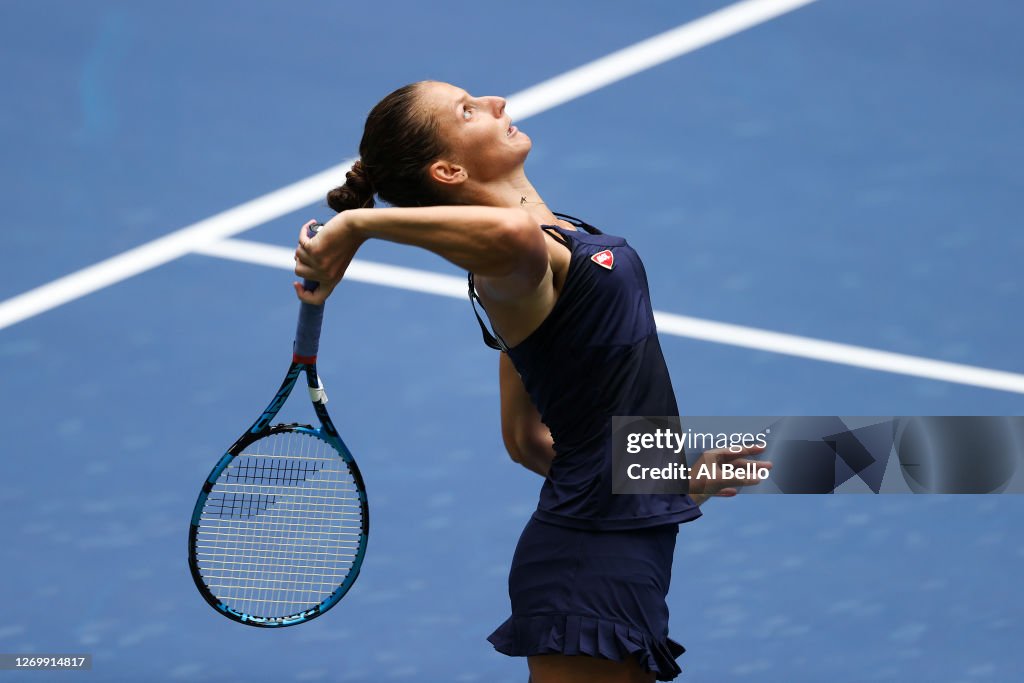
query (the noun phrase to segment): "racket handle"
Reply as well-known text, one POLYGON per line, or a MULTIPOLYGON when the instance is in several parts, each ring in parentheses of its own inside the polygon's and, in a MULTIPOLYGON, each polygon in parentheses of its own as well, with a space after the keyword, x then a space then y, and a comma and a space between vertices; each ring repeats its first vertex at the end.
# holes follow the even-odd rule
MULTIPOLYGON (((293 353, 296 358, 310 359, 314 360, 318 353, 319 340, 321 332, 324 309, 324 305, 315 305, 302 302, 300 306, 300 311, 293 348, 293 353)), ((313 292, 319 287, 319 282, 307 279, 303 280, 303 287, 306 291, 313 292)), ((322 225, 318 223, 314 223, 307 228, 307 236, 311 239, 315 237, 322 225)))

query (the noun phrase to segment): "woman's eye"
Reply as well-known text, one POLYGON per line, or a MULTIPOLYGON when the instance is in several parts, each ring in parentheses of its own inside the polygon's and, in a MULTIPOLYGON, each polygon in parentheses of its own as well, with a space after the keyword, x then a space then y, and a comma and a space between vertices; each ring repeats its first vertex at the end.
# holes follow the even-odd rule
POLYGON ((464 120, 468 120, 472 117, 472 112, 470 108, 464 108, 463 112, 463 116, 464 120))

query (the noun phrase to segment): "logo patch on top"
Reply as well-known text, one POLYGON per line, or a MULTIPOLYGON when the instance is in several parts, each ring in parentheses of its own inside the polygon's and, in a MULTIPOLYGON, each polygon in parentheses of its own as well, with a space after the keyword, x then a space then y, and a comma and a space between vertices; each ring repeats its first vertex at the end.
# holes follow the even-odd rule
POLYGON ((591 256, 591 260, 595 263, 609 270, 613 269, 614 261, 614 256, 611 250, 606 249, 591 256))

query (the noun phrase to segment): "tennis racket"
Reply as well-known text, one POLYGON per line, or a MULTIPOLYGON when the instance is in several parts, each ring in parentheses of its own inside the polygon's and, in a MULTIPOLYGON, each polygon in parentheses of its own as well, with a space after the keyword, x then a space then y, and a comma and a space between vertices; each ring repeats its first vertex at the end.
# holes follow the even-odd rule
MULTIPOLYGON (((273 400, 247 431, 224 454, 205 481, 193 511, 188 539, 189 565, 195 584, 207 602, 223 615, 244 624, 262 627, 280 627, 304 623, 324 613, 344 596, 358 576, 367 545, 369 525, 367 497, 360 471, 326 411, 327 398, 315 368, 324 307, 301 303, 291 366, 273 400), (298 424, 271 424, 303 372, 320 427, 298 424)), ((314 291, 319 283, 305 280, 304 289, 314 291)), ((309 237, 315 236, 320 224, 308 227, 309 237)))

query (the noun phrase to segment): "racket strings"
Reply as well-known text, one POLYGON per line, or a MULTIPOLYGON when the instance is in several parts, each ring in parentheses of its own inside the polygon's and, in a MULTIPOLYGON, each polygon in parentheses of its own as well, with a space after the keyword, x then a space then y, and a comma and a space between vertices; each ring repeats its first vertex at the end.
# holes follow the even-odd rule
POLYGON ((226 605, 240 612, 263 617, 288 616, 311 608, 331 595, 348 576, 363 541, 363 504, 349 466, 327 442, 304 433, 289 431, 272 434, 253 443, 224 469, 211 491, 201 514, 196 545, 197 562, 207 588, 226 605))
POLYGON ((277 457, 254 453, 245 453, 246 458, 226 472, 223 483, 254 484, 266 483, 292 486, 305 481, 311 476, 319 472, 324 463, 329 463, 330 459, 305 458, 301 460, 288 460, 282 465, 277 457))

